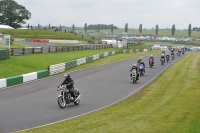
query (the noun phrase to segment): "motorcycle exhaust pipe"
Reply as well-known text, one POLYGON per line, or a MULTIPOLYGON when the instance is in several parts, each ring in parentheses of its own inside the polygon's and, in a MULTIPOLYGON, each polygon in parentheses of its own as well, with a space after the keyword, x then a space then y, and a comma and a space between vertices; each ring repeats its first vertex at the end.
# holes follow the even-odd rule
POLYGON ((81 98, 81 95, 79 95, 74 102, 75 102, 81 98))

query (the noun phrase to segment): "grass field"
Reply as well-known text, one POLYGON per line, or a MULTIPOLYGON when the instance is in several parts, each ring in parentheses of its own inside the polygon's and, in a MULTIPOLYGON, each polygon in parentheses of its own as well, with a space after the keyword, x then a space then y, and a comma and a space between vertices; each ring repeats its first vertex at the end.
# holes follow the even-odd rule
POLYGON ((64 33, 64 30, 63 32, 59 31, 55 32, 52 30, 41 30, 36 29, 32 30, 0 30, 0 33, 6 34, 10 34, 11 36, 11 38, 34 38, 51 39, 58 39, 75 40, 91 40, 85 37, 82 39, 83 38, 79 35, 77 35, 70 33, 64 33))
MULTIPOLYGON (((4 78, 32 72, 42 70, 47 69, 49 65, 51 65, 69 61, 84 57, 89 56, 96 54, 102 53, 106 51, 118 50, 122 50, 124 49, 112 48, 107 48, 109 49, 91 50, 76 51, 66 52, 55 53, 37 54, 31 55, 15 56, 11 56, 11 58, 4 60, 0 60, 0 78, 4 78), (39 64, 41 65, 36 65, 39 64)), ((139 45, 141 46, 137 46, 134 48, 142 48, 147 47, 144 45, 139 45)), ((158 53, 158 51, 153 51, 155 52, 151 52, 145 53, 145 55, 154 53, 158 53)), ((128 57, 132 57, 134 55, 126 55, 128 59, 128 57)), ((137 54, 140 55, 141 57, 141 54, 137 54)), ((133 45, 132 49, 134 47, 133 45)), ((117 56, 119 55, 114 55, 117 56)))
MULTIPOLYGON (((175 35, 173 36, 181 38, 184 36, 185 38, 189 37, 188 35, 188 31, 186 30, 176 30, 175 33, 175 35)), ((159 30, 158 32, 158 36, 165 36, 172 37, 171 30, 159 30)), ((155 35, 155 31, 153 30, 142 30, 142 33, 145 35, 155 35)), ((192 31, 191 36, 191 37, 200 38, 200 31, 192 31)), ((139 35, 139 30, 134 30, 130 29, 129 28, 128 33, 132 33, 134 35, 138 35, 139 37, 140 33, 139 35)), ((122 29, 118 29, 113 31, 115 33, 124 33, 124 30, 122 29)), ((100 32, 110 32, 110 30, 100 30, 100 32)), ((91 33, 95 31, 96 30, 87 30, 88 33, 91 33)), ((85 32, 82 30, 80 30, 80 32, 85 32)))
MULTIPOLYGON (((79 35, 75 35, 70 33, 66 33, 58 31, 59 32, 55 32, 52 30, 39 30, 35 29, 33 30, 0 30, 0 33, 9 34, 11 35, 11 38, 39 38, 56 39, 60 39, 77 40, 82 40, 81 36, 79 35)), ((179 37, 179 38, 184 36, 185 38, 189 37, 188 35, 188 31, 186 30, 176 30, 175 33, 175 37, 179 37)), ((171 30, 159 30, 158 35, 161 36, 165 36, 172 37, 171 30)), ((145 35, 155 35, 155 31, 153 30, 144 30, 141 32, 145 35)), ((191 37, 200 38, 200 31, 192 31, 191 36, 191 37)), ((139 35, 139 30, 132 30, 130 29, 129 28, 128 33, 132 33, 138 35, 139 35)), ((118 29, 113 31, 115 32, 113 33, 121 33, 121 34, 125 31, 122 29, 118 29)), ((87 30, 87 33, 92 33, 96 30, 87 30)), ((110 30, 100 30, 100 32, 110 32, 110 30)), ((83 41, 84 40, 91 40, 91 38, 89 39, 84 37, 83 41)), ((83 30, 79 30, 80 33, 84 33, 84 31, 83 30)))
MULTIPOLYGON (((73 119, 48 126, 32 129, 22 133, 55 133, 53 132, 62 133, 68 132, 79 133, 173 133, 200 133, 200 90, 199 86, 200 78, 200 53, 195 53, 188 53, 188 55, 171 66, 155 81, 149 85, 142 91, 131 97, 119 103, 105 109, 73 119)), ((118 56, 124 56, 123 54, 118 56)))

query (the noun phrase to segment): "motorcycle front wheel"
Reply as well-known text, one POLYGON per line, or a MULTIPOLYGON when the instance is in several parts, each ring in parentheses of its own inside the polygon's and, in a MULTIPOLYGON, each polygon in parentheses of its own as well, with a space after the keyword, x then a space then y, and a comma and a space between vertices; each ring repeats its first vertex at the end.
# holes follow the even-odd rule
POLYGON ((61 96, 59 97, 58 97, 57 101, 60 108, 65 108, 66 107, 66 103, 65 98, 64 100, 62 96, 61 96))

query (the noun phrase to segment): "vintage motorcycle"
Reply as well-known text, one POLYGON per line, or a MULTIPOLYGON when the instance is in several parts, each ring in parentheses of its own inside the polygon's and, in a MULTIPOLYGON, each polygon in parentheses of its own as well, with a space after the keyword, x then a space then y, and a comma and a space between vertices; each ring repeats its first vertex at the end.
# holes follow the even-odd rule
POLYGON ((57 91, 61 92, 60 93, 58 96, 57 100, 58 104, 60 107, 61 108, 65 108, 67 104, 72 103, 76 104, 74 105, 79 105, 81 97, 79 90, 76 88, 74 88, 75 99, 74 100, 70 93, 69 89, 65 88, 62 84, 62 86, 58 86, 59 89, 57 91))

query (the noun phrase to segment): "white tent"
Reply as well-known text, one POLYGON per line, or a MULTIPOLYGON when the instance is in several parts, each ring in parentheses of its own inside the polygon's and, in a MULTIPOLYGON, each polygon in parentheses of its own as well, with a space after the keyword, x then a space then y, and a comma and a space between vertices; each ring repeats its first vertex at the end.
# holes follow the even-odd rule
POLYGON ((0 25, 0 29, 15 29, 7 25, 0 25))

